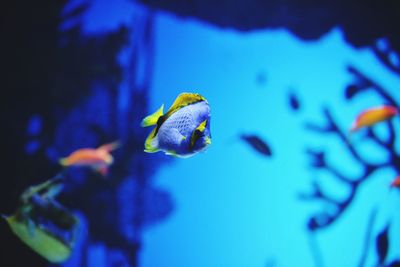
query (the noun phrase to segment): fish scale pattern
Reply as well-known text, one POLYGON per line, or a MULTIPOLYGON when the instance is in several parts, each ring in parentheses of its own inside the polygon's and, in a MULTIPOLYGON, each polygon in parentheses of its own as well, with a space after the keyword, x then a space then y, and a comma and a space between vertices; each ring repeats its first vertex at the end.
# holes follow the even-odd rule
POLYGON ((189 106, 183 108, 172 115, 169 120, 166 121, 165 126, 167 128, 172 129, 170 128, 175 128, 179 130, 179 131, 182 135, 187 136, 190 129, 194 128, 193 117, 190 111, 189 113, 188 110, 189 106))

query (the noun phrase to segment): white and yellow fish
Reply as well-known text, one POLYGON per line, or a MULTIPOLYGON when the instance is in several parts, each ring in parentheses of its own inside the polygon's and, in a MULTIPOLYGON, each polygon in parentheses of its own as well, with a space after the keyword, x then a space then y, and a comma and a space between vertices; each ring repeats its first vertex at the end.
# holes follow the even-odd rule
POLYGON ((166 114, 163 114, 163 104, 155 113, 145 117, 141 123, 142 127, 155 126, 145 142, 145 152, 152 153, 163 150, 166 154, 181 157, 189 157, 200 151, 204 150, 207 146, 211 144, 210 121, 210 108, 206 99, 199 94, 191 93, 182 93, 177 97, 175 101, 169 109, 166 114))

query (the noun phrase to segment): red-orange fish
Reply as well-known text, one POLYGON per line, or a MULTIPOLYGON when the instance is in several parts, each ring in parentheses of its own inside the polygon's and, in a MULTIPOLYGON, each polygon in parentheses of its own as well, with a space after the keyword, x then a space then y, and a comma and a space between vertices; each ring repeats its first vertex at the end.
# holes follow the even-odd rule
POLYGON ((392 181, 390 186, 393 187, 400 187, 400 175, 398 176, 392 181))
POLYGON ((61 165, 66 167, 73 166, 88 166, 102 174, 103 176, 107 175, 109 166, 113 163, 113 156, 109 153, 119 147, 119 142, 108 143, 97 148, 84 148, 77 150, 72 153, 67 157, 63 158, 59 161, 61 165))
POLYGON ((384 105, 382 106, 368 109, 359 114, 353 124, 350 130, 350 132, 354 132, 361 128, 366 127, 368 127, 380 122, 387 120, 398 114, 399 114, 399 112, 397 108, 393 106, 384 105))

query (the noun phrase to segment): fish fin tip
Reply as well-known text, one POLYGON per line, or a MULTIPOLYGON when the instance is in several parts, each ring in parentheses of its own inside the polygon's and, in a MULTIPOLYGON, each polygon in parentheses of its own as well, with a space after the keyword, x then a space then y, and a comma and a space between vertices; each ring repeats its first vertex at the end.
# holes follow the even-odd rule
POLYGON ((65 167, 66 166, 68 166, 67 158, 62 158, 60 159, 59 160, 59 164, 65 167))
POLYGON ((207 136, 205 141, 207 145, 211 145, 212 142, 210 137, 207 136))
POLYGON ((163 114, 164 104, 162 104, 160 108, 155 112, 152 114, 147 116, 142 120, 141 125, 143 127, 147 127, 151 126, 156 125, 158 120, 163 114))
POLYGON ((144 152, 149 153, 155 153, 159 151, 159 149, 144 149, 144 152))
POLYGON ((117 140, 113 141, 113 142, 102 145, 99 147, 97 148, 100 150, 104 150, 108 152, 110 152, 117 149, 121 146, 121 142, 118 140, 117 140))

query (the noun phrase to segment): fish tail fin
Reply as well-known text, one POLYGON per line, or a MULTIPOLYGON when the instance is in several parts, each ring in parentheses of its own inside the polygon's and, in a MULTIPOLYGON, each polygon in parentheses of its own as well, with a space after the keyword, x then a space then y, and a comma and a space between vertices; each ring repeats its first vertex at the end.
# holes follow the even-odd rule
POLYGON ((156 128, 155 127, 151 133, 150 133, 145 142, 145 149, 144 151, 148 153, 154 153, 158 151, 159 151, 158 144, 158 140, 155 134, 156 130, 156 128))
POLYGON ((142 120, 141 125, 142 127, 146 127, 156 125, 158 120, 163 114, 164 103, 157 111, 150 115, 149 115, 142 120))
POLYGON ((103 150, 109 152, 110 152, 117 149, 121 146, 121 144, 117 139, 116 141, 102 145, 103 146, 98 147, 98 150, 103 150))
POLYGON ((66 158, 63 158, 59 159, 59 164, 65 167, 69 165, 68 163, 68 159, 66 158))

